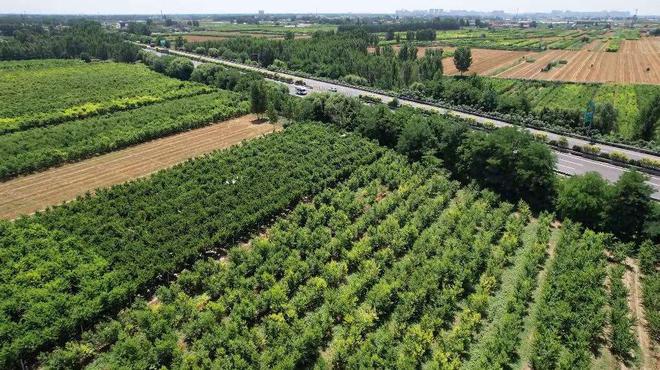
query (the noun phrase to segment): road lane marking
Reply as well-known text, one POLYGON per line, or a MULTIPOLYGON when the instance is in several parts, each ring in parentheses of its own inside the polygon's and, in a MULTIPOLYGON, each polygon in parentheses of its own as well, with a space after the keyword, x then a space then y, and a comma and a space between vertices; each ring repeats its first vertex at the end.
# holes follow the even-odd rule
POLYGON ((575 173, 576 171, 577 170, 573 167, 568 166, 564 165, 558 163, 557 166, 558 167, 564 168, 568 169, 572 171, 572 173, 575 173))
POLYGON ((568 160, 564 158, 560 157, 558 157, 558 161, 562 161, 570 164, 582 167, 584 167, 584 164, 568 160))

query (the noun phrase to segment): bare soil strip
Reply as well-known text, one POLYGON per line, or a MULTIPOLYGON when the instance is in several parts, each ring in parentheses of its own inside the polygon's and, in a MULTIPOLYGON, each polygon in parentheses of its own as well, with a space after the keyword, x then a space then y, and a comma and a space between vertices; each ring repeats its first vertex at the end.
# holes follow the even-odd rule
POLYGON ((79 196, 98 188, 107 187, 149 175, 160 170, 171 167, 188 159, 238 144, 242 141, 280 130, 280 126, 265 123, 255 124, 256 116, 249 115, 148 142, 125 149, 86 160, 0 183, 0 219, 11 219, 72 200, 79 196))

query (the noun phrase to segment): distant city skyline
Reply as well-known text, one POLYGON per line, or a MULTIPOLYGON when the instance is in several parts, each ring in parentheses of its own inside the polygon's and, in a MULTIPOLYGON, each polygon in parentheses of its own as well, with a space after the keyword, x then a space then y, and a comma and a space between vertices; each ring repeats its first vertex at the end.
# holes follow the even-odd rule
POLYGON ((393 13, 398 9, 417 10, 431 9, 488 11, 501 10, 510 13, 549 12, 553 10, 592 11, 626 11, 633 15, 638 8, 640 15, 660 15, 660 0, 584 0, 577 2, 570 0, 554 0, 550 2, 542 2, 531 0, 515 1, 493 0, 444 1, 412 0, 403 2, 399 0, 382 0, 378 1, 350 0, 319 1, 315 0, 286 0, 272 1, 264 0, 230 1, 205 0, 189 1, 165 0, 118 0, 108 1, 72 0, 0 0, 0 13, 57 14, 156 14, 162 12, 169 14, 193 14, 256 13, 260 10, 271 13, 393 13))

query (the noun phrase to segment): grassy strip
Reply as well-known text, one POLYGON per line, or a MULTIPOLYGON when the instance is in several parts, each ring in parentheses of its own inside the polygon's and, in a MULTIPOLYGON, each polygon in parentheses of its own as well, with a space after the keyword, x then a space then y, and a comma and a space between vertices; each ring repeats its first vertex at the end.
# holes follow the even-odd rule
POLYGON ((582 233, 579 225, 568 221, 563 224, 562 237, 557 246, 556 255, 543 288, 539 306, 537 331, 532 343, 532 366, 539 369, 562 368, 587 368, 591 361, 592 348, 597 348, 606 322, 606 315, 603 308, 606 304, 606 296, 603 284, 606 275, 604 249, 606 235, 595 233, 589 230, 582 233))
POLYGON ((518 355, 517 351, 520 344, 520 335, 524 327, 524 318, 528 311, 528 306, 536 285, 538 272, 542 268, 551 234, 549 227, 553 217, 549 215, 543 215, 535 228, 531 228, 534 234, 525 236, 525 246, 517 256, 513 267, 506 277, 501 291, 497 296, 490 309, 489 322, 469 355, 469 360, 463 367, 467 369, 507 368, 510 363, 515 362, 518 355))
POLYGON ((628 291, 623 283, 623 276, 625 272, 625 267, 621 265, 610 266, 610 297, 609 301, 610 311, 610 315, 609 320, 611 329, 610 338, 610 343, 611 349, 618 359, 624 362, 630 362, 638 348, 637 342, 632 332, 634 322, 631 317, 628 302, 628 291))

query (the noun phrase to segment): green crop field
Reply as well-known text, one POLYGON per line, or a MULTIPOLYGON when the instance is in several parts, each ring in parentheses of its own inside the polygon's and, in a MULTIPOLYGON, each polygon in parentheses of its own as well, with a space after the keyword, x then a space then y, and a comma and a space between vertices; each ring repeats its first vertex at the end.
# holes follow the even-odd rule
POLYGON ((463 46, 488 49, 513 50, 532 50, 559 49, 578 50, 593 39, 601 38, 606 31, 600 30, 574 30, 540 28, 536 29, 497 29, 493 30, 481 29, 467 29, 452 31, 437 31, 435 43, 440 45, 455 46, 463 46))
MULTIPOLYGON (((355 136, 342 137, 333 131, 312 126, 291 129, 280 135, 272 135, 245 145, 189 162, 150 178, 115 187, 47 212, 12 222, 0 221, 0 256, 4 262, 0 272, 0 368, 7 368, 34 352, 76 332, 82 326, 96 322, 101 314, 121 308, 145 288, 178 271, 189 262, 202 257, 201 252, 222 248, 225 243, 232 243, 263 225, 292 204, 344 178, 362 164, 372 162, 383 149, 355 136)), ((337 218, 338 226, 346 222, 337 218)))
MULTIPOLYGON (((606 30, 600 29, 571 30, 559 28, 546 28, 524 29, 511 28, 493 29, 482 29, 469 28, 458 30, 436 31, 436 40, 432 42, 427 41, 417 42, 422 45, 435 44, 433 45, 457 47, 462 46, 487 49, 533 51, 552 49, 580 50, 591 41, 604 38, 606 30)), ((385 41, 385 33, 380 33, 381 45, 396 44, 395 40, 385 41)), ((406 41, 406 32, 397 32, 399 39, 406 41)))
POLYGON ((324 24, 287 25, 273 24, 235 24, 223 22, 200 22, 199 30, 217 31, 251 33, 277 33, 282 34, 286 32, 303 33, 312 33, 318 31, 334 31, 338 28, 334 25, 324 24))
POLYGON ((36 60, 16 62, 0 62, 0 104, 0 133, 56 123, 74 119, 147 105, 172 99, 204 93, 210 90, 205 86, 180 81, 149 70, 143 65, 103 62, 86 63, 74 60, 36 60))
POLYGON ((551 233, 549 214, 533 220, 527 207, 499 201, 493 193, 464 187, 436 172, 356 136, 315 125, 300 124, 241 147, 182 165, 148 180, 128 184, 12 224, 0 223, 2 249, 16 272, 4 280, 2 315, 11 319, 0 330, 4 366, 52 345, 58 337, 68 337, 82 323, 97 323, 78 338, 38 356, 38 363, 47 368, 122 368, 126 367, 207 368, 386 368, 447 367, 480 369, 489 364, 512 368, 523 354, 535 364, 552 366, 561 352, 572 356, 561 360, 581 368, 590 361, 586 349, 604 329, 602 318, 605 237, 567 223, 552 261, 545 265, 551 233), (588 336, 570 332, 548 337, 555 347, 547 348, 546 338, 534 340, 524 354, 521 335, 529 326, 538 332, 552 332, 565 320, 579 319, 589 317, 588 336), (111 320, 99 315, 126 305, 133 294, 159 276, 170 275, 191 259, 198 260, 170 283, 156 287, 111 320), (567 279, 589 291, 587 304, 564 293, 567 279), (249 231, 267 225, 273 214, 282 214, 248 242, 236 242, 249 231), (543 266, 546 273, 538 300, 532 302, 543 266), (219 249, 222 257, 204 258, 200 252, 219 249), (284 215, 281 210, 302 199, 284 215), (227 186, 228 178, 239 179, 235 185, 227 186), (535 321, 523 325, 534 311, 535 321), (57 312, 58 321, 46 319, 57 312), (33 279, 37 268, 42 279, 33 279), (46 283, 54 289, 39 290, 46 283), (551 315, 561 308, 563 316, 551 315))
MULTIPOLYGON (((73 342, 41 359, 48 366, 67 367, 82 363, 100 368, 129 366, 204 367, 219 365, 231 367, 309 367, 315 363, 351 367, 438 365, 446 355, 458 362, 467 354, 456 346, 467 338, 455 338, 445 325, 462 317, 460 333, 477 333, 481 317, 518 249, 533 247, 522 240, 529 221, 529 212, 498 201, 492 193, 460 188, 458 184, 418 166, 411 166, 401 155, 377 150, 373 145, 350 135, 344 138, 325 128, 301 125, 232 151, 228 158, 222 155, 181 167, 154 180, 130 185, 66 208, 7 227, 11 235, 21 235, 30 225, 43 227, 53 248, 58 248, 57 236, 48 233, 49 226, 79 217, 90 218, 89 222, 69 224, 76 246, 87 252, 89 263, 99 264, 120 285, 128 284, 119 274, 139 274, 130 284, 173 269, 185 255, 194 254, 233 234, 222 229, 253 221, 251 213, 235 213, 240 219, 227 225, 221 221, 231 219, 233 207, 217 204, 218 217, 199 214, 197 202, 210 202, 198 191, 215 191, 195 182, 208 177, 206 171, 217 167, 220 178, 239 178, 239 188, 262 188, 260 181, 248 181, 252 175, 277 187, 271 176, 284 179, 296 174, 305 175, 300 181, 285 181, 300 195, 333 182, 327 179, 350 175, 347 180, 326 188, 311 201, 301 203, 253 241, 230 248, 226 259, 201 261, 168 286, 158 288, 154 302, 139 300, 115 321, 101 323, 97 330, 84 334, 84 342, 73 342), (176 217, 186 221, 186 238, 175 237, 181 228, 159 230, 156 224, 139 226, 135 237, 107 230, 102 246, 88 245, 94 224, 106 222, 112 212, 98 211, 123 204, 131 197, 134 204, 115 227, 135 228, 143 218, 150 188, 180 189, 182 180, 189 191, 159 205, 183 207, 176 217), (131 242, 120 250, 109 249, 115 237, 131 242), (155 258, 155 250, 162 256, 165 242, 175 258, 155 258), (141 349, 132 355, 124 349, 137 345, 141 349), (137 256, 122 256, 130 250, 141 251, 137 256), (296 167, 290 168, 287 158, 295 158, 296 167), (282 173, 276 162, 291 169, 282 173), (149 257, 148 265, 136 263, 149 257), (334 164, 343 163, 338 171, 334 164), (210 222, 217 227, 199 223, 210 222)), ((291 189, 272 189, 275 198, 265 203, 259 200, 270 193, 265 189, 255 192, 254 204, 269 204, 271 211, 288 203, 291 189)), ((71 300, 83 298, 63 290, 51 293, 54 304, 57 295, 70 296, 72 313, 93 303, 75 304, 71 300)), ((12 324, 11 330, 36 334, 53 325, 47 321, 39 332, 21 323, 12 324)), ((4 343, 14 357, 29 344, 25 341, 4 343)), ((30 311, 30 304, 18 297, 28 292, 18 288, 12 301, 30 311)), ((156 220, 172 226, 171 214, 153 209, 152 214, 167 215, 156 220)), ((75 323, 75 316, 64 321, 60 331, 75 323)), ((20 275, 11 281, 11 286, 25 285, 20 275)), ((40 343, 44 336, 22 335, 40 343)), ((96 273, 89 284, 107 275, 96 273)), ((98 292, 83 290, 91 300, 98 292)), ((98 271, 81 266, 78 271, 98 271)))
POLYGON ((652 85, 597 84, 571 83, 536 81, 507 80, 492 78, 486 78, 489 84, 504 98, 512 98, 524 95, 530 100, 532 111, 539 112, 544 109, 580 112, 584 112, 591 101, 598 104, 609 103, 613 105, 617 112, 617 121, 613 133, 627 139, 634 139, 638 133, 637 121, 640 113, 640 108, 646 106, 651 98, 660 92, 660 86, 652 85))
POLYGON ((248 113, 249 105, 236 94, 228 92, 215 92, 170 100, 112 114, 90 117, 71 121, 61 124, 35 128, 0 135, 0 179, 24 174, 67 162, 77 160, 118 149, 173 133, 183 131, 248 113))
POLYGON ((628 68, 630 54, 643 58, 655 47, 644 19, 629 29, 597 19, 551 22, 537 17, 522 23, 495 18, 463 18, 374 15, 292 15, 268 14, 133 16, 114 16, 0 15, 0 46, 0 214, 0 369, 301 369, 470 369, 656 369, 660 336, 659 207, 653 150, 659 147, 660 85, 635 85, 633 81, 652 83, 650 66, 613 80, 630 84, 567 82, 532 78, 603 81, 588 66, 605 60, 628 68), (308 84, 310 95, 291 94, 291 87, 308 84), (378 49, 381 36, 399 44, 378 49), (351 87, 370 94, 351 97, 351 87), (604 52, 606 47, 624 51, 619 55, 604 52))

